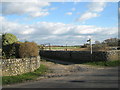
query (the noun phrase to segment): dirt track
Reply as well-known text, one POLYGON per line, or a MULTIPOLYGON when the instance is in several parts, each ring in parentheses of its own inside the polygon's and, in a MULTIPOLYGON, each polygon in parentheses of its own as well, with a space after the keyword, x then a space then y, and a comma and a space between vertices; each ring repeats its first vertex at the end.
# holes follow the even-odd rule
POLYGON ((84 72, 97 70, 101 70, 114 68, 116 67, 109 67, 95 66, 88 65, 78 64, 74 64, 69 62, 65 62, 57 60, 58 61, 52 60, 51 59, 49 60, 53 62, 47 62, 49 61, 45 62, 47 61, 42 61, 41 64, 43 64, 49 68, 50 72, 45 75, 44 77, 50 77, 48 78, 55 77, 67 76, 77 72, 84 72))

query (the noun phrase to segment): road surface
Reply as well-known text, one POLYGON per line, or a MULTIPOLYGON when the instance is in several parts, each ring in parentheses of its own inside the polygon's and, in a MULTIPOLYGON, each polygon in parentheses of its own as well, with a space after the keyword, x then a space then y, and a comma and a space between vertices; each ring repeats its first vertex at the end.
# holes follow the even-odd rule
POLYGON ((48 63, 48 66, 54 71, 50 74, 46 75, 46 76, 48 78, 38 79, 34 81, 26 82, 12 85, 8 85, 2 87, 4 88, 118 88, 118 67, 92 67, 84 65, 65 65, 50 63, 52 64, 48 63), (69 67, 69 71, 68 69, 69 67))

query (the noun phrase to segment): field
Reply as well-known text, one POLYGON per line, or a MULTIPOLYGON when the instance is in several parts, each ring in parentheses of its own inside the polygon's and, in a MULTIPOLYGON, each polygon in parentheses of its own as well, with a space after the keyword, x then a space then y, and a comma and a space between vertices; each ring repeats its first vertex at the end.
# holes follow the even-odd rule
MULTIPOLYGON (((54 50, 52 51, 56 50, 55 51, 59 50, 64 51, 90 51, 91 50, 90 47, 85 47, 85 48, 78 46, 49 46, 51 47, 47 46, 45 47, 43 47, 42 50, 54 50)), ((100 48, 95 48, 93 45, 92 50, 95 51, 105 51, 112 50, 110 47, 100 48)), ((114 50, 116 49, 112 49, 114 50)), ((40 47, 40 49, 41 49, 41 48, 40 47)))
POLYGON ((52 47, 44 47, 44 50, 58 50, 67 51, 65 50, 70 51, 74 51, 72 50, 77 51, 88 51, 88 48, 81 48, 77 46, 69 46, 65 47, 67 46, 59 47, 54 47, 50 46, 52 47))

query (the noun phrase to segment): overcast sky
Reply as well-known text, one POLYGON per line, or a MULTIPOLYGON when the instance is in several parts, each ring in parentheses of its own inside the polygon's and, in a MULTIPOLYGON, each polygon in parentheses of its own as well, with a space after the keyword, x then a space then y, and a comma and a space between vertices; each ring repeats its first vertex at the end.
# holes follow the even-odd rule
POLYGON ((24 40, 30 41, 34 41, 39 44, 50 43, 53 45, 64 45, 68 44, 69 45, 78 45, 86 43, 87 39, 92 38, 94 43, 95 40, 102 41, 108 38, 113 38, 118 37, 118 3, 116 2, 65 2, 3 2, 5 3, 0 3, 0 8, 2 8, 2 11, 0 17, 0 25, 2 25, 2 33, 12 33, 16 35, 20 41, 26 41, 24 40))

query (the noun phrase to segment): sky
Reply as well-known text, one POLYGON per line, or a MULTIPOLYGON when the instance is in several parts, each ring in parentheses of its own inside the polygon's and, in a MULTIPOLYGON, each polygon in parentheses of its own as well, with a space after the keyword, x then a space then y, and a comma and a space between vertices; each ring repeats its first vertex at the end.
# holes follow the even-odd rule
POLYGON ((96 41, 100 41, 101 42, 106 39, 110 38, 114 38, 118 37, 118 3, 116 2, 65 2, 42 2, 38 1, 40 2, 1 2, 0 5, 0 10, 1 8, 0 15, 0 24, 2 28, 0 30, 3 33, 11 33, 17 36, 18 40, 21 41, 33 41, 39 44, 51 43, 51 45, 81 45, 87 42, 88 39, 91 38, 93 43, 96 41))

